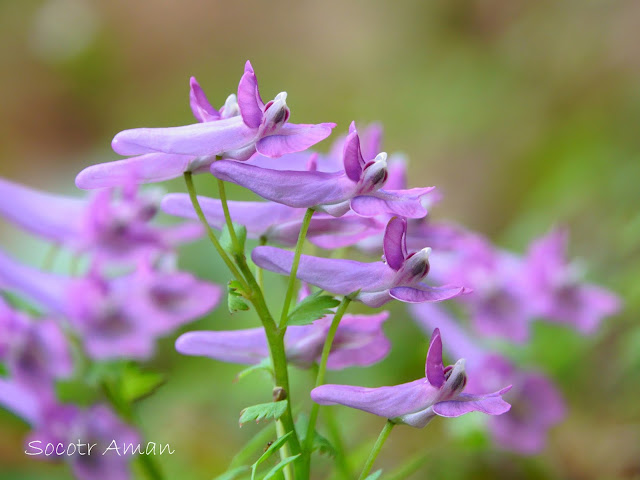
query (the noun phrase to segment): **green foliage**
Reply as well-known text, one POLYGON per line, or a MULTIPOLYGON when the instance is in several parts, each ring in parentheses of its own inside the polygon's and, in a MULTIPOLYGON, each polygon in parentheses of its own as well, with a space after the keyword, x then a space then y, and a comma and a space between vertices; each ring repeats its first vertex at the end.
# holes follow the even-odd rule
POLYGON ((214 478, 213 480, 234 480, 240 477, 244 473, 248 472, 249 468, 248 466, 241 466, 227 471, 220 475, 214 478))
POLYGON ((63 403, 72 403, 83 406, 90 406, 97 401, 99 390, 94 386, 89 385, 81 379, 74 378, 70 379, 57 381, 55 386, 57 399, 63 403))
MULTIPOLYGON (((320 454, 325 454, 333 458, 337 453, 335 448, 330 441, 316 431, 314 431, 314 438, 311 449, 311 452, 317 452, 320 454)), ((304 443, 305 440, 309 422, 308 418, 306 414, 301 413, 298 417, 295 428, 302 443, 304 443)))
POLYGON ((382 473, 382 471, 381 469, 369 475, 364 479, 366 480, 377 480, 381 477, 382 473))
POLYGON ((339 301, 330 295, 322 294, 322 292, 317 292, 308 296, 295 306, 289 315, 287 325, 306 325, 331 313, 331 309, 339 305, 339 301))
POLYGON ((277 451, 284 446, 289 439, 293 432, 289 432, 279 438, 274 442, 270 446, 252 466, 252 471, 251 480, 255 480, 255 476, 258 466, 268 459, 277 451))
POLYGON ((248 367, 239 372, 236 376, 235 380, 237 381, 241 380, 252 373, 260 371, 264 371, 268 372, 271 376, 275 376, 273 369, 271 358, 267 357, 257 364, 248 367))
POLYGON ((165 379, 163 375, 155 372, 142 370, 137 364, 129 363, 126 367, 120 379, 119 384, 120 395, 123 400, 127 402, 135 402, 147 397, 155 392, 161 386, 165 383, 165 379))
POLYGON ((228 282, 228 307, 230 314, 239 311, 245 311, 249 310, 249 305, 243 299, 247 297, 241 284, 237 280, 233 280, 228 282))
POLYGON ((248 407, 241 411, 239 422, 240 426, 250 421, 254 421, 258 422, 262 420, 278 419, 285 413, 287 406, 287 400, 282 400, 282 401, 259 404, 248 407))
POLYGON ((269 480, 273 478, 282 470, 289 464, 296 460, 301 455, 299 454, 294 456, 288 457, 284 459, 271 469, 263 478, 263 480, 269 480))
POLYGON ((238 241, 240 249, 240 251, 235 251, 233 243, 228 229, 226 225, 224 227, 220 236, 219 241, 224 250, 233 255, 237 254, 241 254, 245 252, 246 234, 246 227, 237 223, 233 222, 232 225, 238 241))

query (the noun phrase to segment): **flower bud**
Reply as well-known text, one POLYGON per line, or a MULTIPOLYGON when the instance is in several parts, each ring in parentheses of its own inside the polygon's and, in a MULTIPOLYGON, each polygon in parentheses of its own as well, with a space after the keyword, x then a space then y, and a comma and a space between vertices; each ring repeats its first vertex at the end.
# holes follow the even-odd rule
POLYGON ((430 269, 430 265, 428 259, 432 249, 428 247, 410 255, 406 260, 398 272, 396 280, 398 285, 412 285, 421 281, 428 273, 430 269))
POLYGON ((358 194, 364 194, 376 191, 383 187, 388 178, 387 161, 387 155, 385 152, 381 152, 371 161, 365 165, 360 181, 360 185, 358 189, 358 194))

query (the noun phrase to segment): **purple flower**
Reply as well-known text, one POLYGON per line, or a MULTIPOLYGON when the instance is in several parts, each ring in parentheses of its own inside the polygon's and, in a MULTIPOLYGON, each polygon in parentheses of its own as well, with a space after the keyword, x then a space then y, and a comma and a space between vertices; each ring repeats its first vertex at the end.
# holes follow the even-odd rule
POLYGON ((195 79, 191 80, 190 104, 195 117, 200 123, 185 126, 165 128, 140 128, 122 131, 115 136, 112 143, 113 150, 122 155, 139 155, 132 158, 89 167, 78 175, 75 183, 81 188, 95 188, 116 185, 124 177, 133 173, 141 182, 155 182, 177 177, 188 171, 194 173, 204 172, 217 156, 246 161, 257 152, 268 157, 276 158, 288 153, 303 151, 329 136, 335 123, 324 123, 315 125, 287 123, 291 112, 286 104, 286 92, 281 93, 265 105, 259 94, 257 80, 251 65, 248 61, 238 87, 237 102, 235 96, 230 96, 222 109, 218 111, 211 106, 195 79))
MULTIPOLYGON (((327 367, 336 370, 354 366, 366 366, 376 363, 385 357, 390 349, 390 343, 384 334, 382 326, 389 316, 389 312, 381 312, 374 315, 345 315, 342 319, 337 331, 331 352, 328 358, 327 367)), ((226 362, 246 364, 257 364, 269 357, 269 349, 264 328, 229 331, 194 331, 181 335, 176 342, 177 351, 186 355, 205 356, 226 362)), ((301 368, 307 368, 319 361, 331 322, 332 314, 308 325, 288 327, 285 336, 285 346, 288 362, 301 368)))
POLYGON ((568 236, 566 231, 557 230, 536 241, 531 246, 526 260, 529 271, 528 277, 532 295, 536 300, 536 307, 540 315, 561 323, 572 325, 583 333, 591 333, 596 329, 604 317, 616 314, 621 309, 621 301, 616 295, 599 286, 581 283, 582 272, 574 265, 567 263, 566 252, 568 236))
MULTIPOLYGON (((248 238, 263 238, 269 242, 289 246, 295 246, 301 228, 305 210, 271 202, 251 202, 229 201, 228 206, 233 221, 246 227, 248 238)), ((333 249, 352 245, 383 230, 384 226, 378 220, 348 214, 338 218, 319 213, 312 217, 307 234, 308 241, 322 248, 333 249)), ((165 213, 189 219, 198 219, 187 194, 168 194, 163 199, 161 207, 165 213)), ((221 200, 205 197, 197 197, 209 224, 214 228, 220 230, 226 225, 221 200)))
POLYGON ((502 447, 523 454, 535 454, 542 450, 546 443, 549 429, 563 420, 566 414, 565 403, 553 382, 543 374, 519 369, 503 356, 489 352, 473 341, 444 309, 432 304, 411 305, 410 310, 419 326, 426 332, 437 326, 449 340, 447 352, 455 357, 463 356, 468 360, 470 381, 465 389, 469 392, 479 392, 496 389, 507 383, 512 384, 513 388, 508 394, 508 399, 512 406, 511 410, 505 415, 490 418, 488 427, 494 440, 502 447))
POLYGON ((11 377, 19 384, 36 391, 52 388, 53 380, 70 376, 73 371, 73 363, 71 353, 65 337, 59 326, 52 319, 46 318, 35 321, 25 314, 13 310, 0 299, 0 360, 7 365, 11 377))
POLYGON ((388 178, 387 154, 383 152, 366 162, 361 152, 360 141, 354 124, 352 124, 343 149, 343 171, 331 172, 317 171, 313 160, 308 171, 274 170, 227 160, 215 162, 211 167, 212 174, 220 179, 241 185, 266 199, 296 208, 313 208, 337 217, 343 215, 351 209, 358 215, 371 217, 383 214, 397 215, 409 218, 422 218, 428 213, 422 203, 422 198, 434 187, 403 190, 382 190, 388 178))
POLYGON ((365 411, 386 418, 395 423, 405 424, 418 428, 424 427, 436 415, 444 417, 457 417, 476 410, 491 415, 499 415, 508 411, 511 406, 502 399, 502 395, 508 391, 510 386, 490 394, 476 395, 462 393, 467 382, 467 378, 464 367, 464 360, 458 360, 454 366, 443 367, 442 358, 442 344, 439 331, 437 328, 433 333, 427 357, 424 378, 408 383, 394 386, 375 388, 368 388, 344 385, 323 385, 312 390, 311 397, 315 402, 325 406, 339 404, 365 411))
POLYGON ((76 278, 42 272, 19 264, 0 252, 0 283, 37 302, 47 310, 66 318, 82 338, 88 354, 97 359, 128 357, 145 359, 152 354, 155 340, 158 336, 166 335, 179 326, 202 316, 216 306, 222 294, 220 287, 198 280, 189 273, 154 270, 142 263, 134 273, 108 280, 94 268, 85 278, 76 278))
MULTIPOLYGON (((395 217, 387 224, 384 240, 384 262, 366 263, 348 260, 323 258, 301 255, 297 276, 301 280, 336 294, 349 295, 358 292, 353 298, 373 307, 379 307, 393 299, 411 303, 431 302, 442 301, 465 293, 464 287, 431 287, 421 282, 429 271, 430 265, 428 260, 430 249, 426 248, 418 252, 408 254, 405 242, 406 220, 395 217)), ((254 263, 264 269, 285 275, 290 274, 294 253, 274 247, 262 246, 254 249, 252 255, 254 263)))
POLYGON ((202 227, 195 223, 166 227, 155 226, 150 223, 159 210, 159 196, 150 192, 141 194, 131 182, 120 190, 100 190, 88 198, 83 199, 41 192, 0 178, 0 214, 16 225, 34 234, 77 251, 90 251, 100 259, 124 261, 146 255, 150 252, 160 252, 169 250, 181 243, 194 240, 202 234, 202 227))

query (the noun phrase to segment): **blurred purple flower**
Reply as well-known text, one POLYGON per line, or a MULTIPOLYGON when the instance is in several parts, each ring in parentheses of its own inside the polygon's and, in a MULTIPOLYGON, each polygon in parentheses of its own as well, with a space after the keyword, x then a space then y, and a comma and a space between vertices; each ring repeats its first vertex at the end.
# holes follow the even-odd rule
MULTIPOLYGON (((355 366, 366 366, 374 364, 384 358, 390 350, 390 343, 382 329, 382 325, 390 315, 387 311, 372 315, 344 315, 337 330, 332 349, 328 359, 327 368, 337 370, 355 366)), ((269 348, 263 327, 251 329, 230 331, 196 331, 183 334, 176 340, 176 351, 186 355, 205 356, 225 362, 247 364, 257 364, 269 357, 269 348)), ((288 361, 300 368, 308 368, 320 360, 322 351, 331 322, 331 314, 308 325, 288 327, 285 336, 285 348, 288 361)))
POLYGON ((133 174, 142 182, 156 182, 178 177, 185 172, 199 173, 205 171, 217 156, 239 160, 247 160, 257 152, 274 159, 288 153, 303 151, 329 136, 335 123, 324 123, 315 125, 287 123, 291 112, 286 104, 286 93, 282 92, 265 105, 260 96, 256 77, 251 64, 247 60, 244 73, 239 83, 237 97, 230 96, 222 109, 218 111, 212 107, 195 79, 191 78, 190 104, 195 117, 200 123, 185 126, 165 128, 140 128, 122 131, 115 136, 112 143, 113 150, 122 155, 138 155, 132 158, 93 166, 86 169, 77 176, 76 183, 80 188, 95 188, 117 185, 123 177, 133 174))
POLYGON ((476 395, 462 393, 467 382, 463 359, 452 366, 444 367, 442 360, 442 344, 439 331, 435 329, 432 336, 425 367, 426 377, 409 383, 388 387, 368 388, 344 385, 323 385, 312 390, 311 396, 314 401, 322 405, 332 405, 339 404, 358 409, 386 418, 395 423, 405 424, 418 428, 424 427, 436 415, 444 417, 457 417, 476 410, 491 415, 499 415, 508 411, 511 406, 502 399, 502 395, 508 391, 510 386, 490 394, 476 395))
POLYGON ((532 296, 535 300, 538 313, 542 316, 574 327, 584 334, 591 333, 597 328, 604 317, 616 314, 621 309, 621 301, 616 295, 605 289, 595 285, 582 283, 582 273, 576 264, 569 264, 566 259, 568 236, 565 230, 556 230, 532 243, 527 256, 528 278, 532 296))
POLYGON ((202 227, 195 223, 187 223, 179 226, 161 227, 150 224, 159 210, 160 196, 151 192, 139 193, 135 184, 129 182, 119 193, 116 189, 102 190, 85 199, 41 192, 0 178, 0 214, 16 225, 34 234, 77 251, 90 251, 100 259, 126 261, 153 252, 167 251, 179 244, 193 240, 202 235, 202 227))
POLYGON ((6 364, 10 375, 17 383, 35 391, 51 389, 54 380, 70 376, 73 371, 73 361, 67 341, 59 326, 51 319, 47 318, 36 320, 31 319, 25 313, 15 311, 0 299, 0 361, 6 364))
POLYGON ((410 310, 417 323, 426 333, 437 327, 449 341, 447 350, 454 358, 463 357, 468 360, 470 381, 467 386, 466 390, 473 393, 496 389, 505 384, 514 385, 507 397, 513 407, 507 414, 489 419, 489 429, 495 441, 504 448, 523 454, 537 454, 545 447, 549 429, 563 420, 566 415, 565 403, 553 382, 543 374, 519 369, 503 356, 489 352, 473 341, 463 330, 453 317, 441 307, 432 304, 410 305, 410 310))
MULTIPOLYGON (((333 293, 344 295, 356 294, 353 298, 372 307, 379 307, 393 299, 411 303, 431 302, 442 301, 465 293, 464 287, 432 287, 420 282, 428 275, 430 266, 428 260, 430 249, 426 248, 418 252, 408 254, 405 241, 406 227, 406 220, 395 217, 387 225, 384 238, 384 262, 364 263, 349 260, 324 258, 301 255, 297 276, 301 280, 333 293)), ((254 249, 252 255, 254 263, 264 269, 285 275, 290 274, 294 253, 273 247, 262 246, 254 249)))
MULTIPOLYGON (((301 228, 305 210, 271 202, 251 202, 229 201, 228 205, 230 214, 234 222, 246 226, 248 238, 263 238, 269 242, 289 246, 295 246, 301 228)), ((320 213, 312 217, 306 236, 310 242, 322 248, 333 249, 352 245, 367 237, 382 232, 385 226, 375 219, 349 214, 337 218, 320 213)), ((163 199, 161 207, 165 213, 189 219, 198 219, 188 195, 176 193, 166 195, 163 199)), ((197 197, 209 224, 214 228, 220 230, 226 226, 221 200, 205 197, 197 197)))
POLYGON ((323 172, 316 170, 316 162, 311 159, 309 170, 304 171, 267 169, 253 165, 226 160, 215 162, 211 167, 212 174, 218 178, 240 185, 269 200, 296 208, 313 208, 337 217, 343 215, 351 209, 358 215, 370 217, 382 214, 397 215, 409 218, 421 218, 427 215, 427 211, 422 202, 423 197, 433 190, 433 187, 402 190, 382 190, 388 177, 386 152, 379 153, 374 159, 366 161, 362 155, 358 133, 353 122, 344 144, 343 157, 343 171, 323 172))
POLYGON ((82 338, 88 354, 97 359, 126 357, 137 358, 148 358, 152 353, 156 338, 169 333, 180 325, 195 320, 208 312, 218 304, 222 293, 220 287, 197 279, 187 272, 157 271, 142 263, 134 273, 112 279, 105 278, 95 269, 82 279, 47 273, 20 264, 0 252, 0 283, 8 289, 14 290, 37 302, 48 311, 65 317, 82 338))

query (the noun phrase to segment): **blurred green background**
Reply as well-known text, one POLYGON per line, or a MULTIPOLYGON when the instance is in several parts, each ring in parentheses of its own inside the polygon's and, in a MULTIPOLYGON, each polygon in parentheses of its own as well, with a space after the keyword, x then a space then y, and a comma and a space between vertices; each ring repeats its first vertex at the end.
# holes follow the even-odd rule
MULTIPOLYGON (((345 132, 350 121, 385 123, 385 149, 409 154, 411 186, 437 185, 446 199, 432 211, 435 218, 451 218, 490 236, 500 246, 522 252, 531 238, 560 223, 570 226, 572 256, 585 260, 591 280, 613 289, 625 298, 624 313, 605 322, 597 335, 586 339, 560 327, 537 325, 524 358, 556 379, 571 408, 567 420, 551 432, 548 447, 542 455, 527 459, 493 448, 468 419, 437 420, 423 430, 397 428, 377 463, 388 471, 423 451, 428 462, 411 479, 629 479, 640 478, 640 336, 640 184, 640 3, 636 0, 518 0, 304 1, 108 0, 0 0, 0 176, 52 191, 75 192, 74 175, 84 166, 116 158, 109 148, 113 134, 129 127, 178 125, 193 122, 188 106, 188 78, 195 75, 216 107, 236 88, 246 59, 252 60, 265 99, 285 89, 294 123, 338 122, 337 133, 345 132)), ((170 479, 209 479, 224 470, 231 456, 260 429, 252 424, 238 430, 237 413, 245 406, 270 400, 271 382, 259 375, 234 383, 238 367, 197 358, 180 358, 172 349, 173 338, 164 340, 152 365, 168 373, 170 381, 154 396, 139 405, 145 432, 150 440, 171 444, 177 454, 159 458, 170 479)), ((386 361, 369 369, 330 373, 330 382, 379 386, 421 377, 427 343, 400 306, 386 329, 395 346, 386 361)), ((32 461, 23 454, 22 439, 28 427, 9 414, 0 411, 0 480, 68 479, 67 469, 32 461)), ((364 456, 384 422, 365 413, 334 409, 345 427, 348 447, 364 456)), ((227 273, 205 241, 184 250, 180 265, 224 284, 227 273)), ((47 252, 42 244, 0 222, 2 248, 38 266, 47 252)), ((224 306, 187 329, 227 329, 258 325, 252 314, 228 315, 224 306)), ((308 408, 307 394, 312 382, 309 372, 292 372, 299 408, 308 408)), ((284 290, 284 279, 273 276, 268 283, 273 303, 284 290)), ((201 192, 214 191, 209 176, 195 178, 201 192)), ((182 182, 172 182, 166 189, 183 192, 182 182)), ((324 459, 319 472, 326 472, 330 462, 324 459)), ((231 189, 234 199, 245 194, 231 189)))

